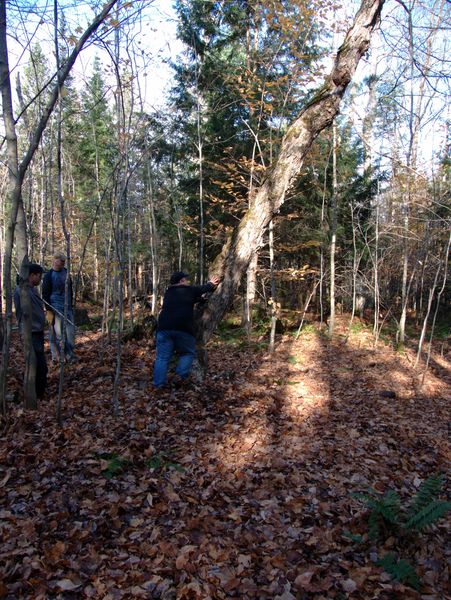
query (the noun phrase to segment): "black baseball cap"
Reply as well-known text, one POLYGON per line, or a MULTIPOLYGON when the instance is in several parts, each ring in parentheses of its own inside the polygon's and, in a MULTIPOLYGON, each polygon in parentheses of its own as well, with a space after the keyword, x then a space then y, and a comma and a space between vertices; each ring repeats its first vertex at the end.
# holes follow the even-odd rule
MULTIPOLYGON (((29 275, 34 274, 41 274, 45 272, 45 271, 42 266, 36 263, 30 263, 29 265, 29 269, 28 271, 29 275)), ((16 285, 20 285, 20 275, 18 272, 16 275, 16 285)))
POLYGON ((186 273, 182 271, 178 271, 173 273, 170 279, 170 283, 171 285, 175 285, 179 283, 183 278, 189 279, 189 275, 186 273))
POLYGON ((40 265, 36 263, 33 263, 29 264, 29 274, 42 274, 44 271, 43 267, 40 265))

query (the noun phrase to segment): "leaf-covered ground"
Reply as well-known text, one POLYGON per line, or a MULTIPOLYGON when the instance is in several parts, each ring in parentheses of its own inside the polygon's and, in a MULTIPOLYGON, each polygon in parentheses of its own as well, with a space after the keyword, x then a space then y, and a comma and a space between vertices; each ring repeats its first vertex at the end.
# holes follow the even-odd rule
MULTIPOLYGON (((41 404, 37 413, 25 413, 11 402, 8 424, 2 423, 0 474, 0 597, 10 599, 94 598, 100 599, 157 598, 204 599, 215 598, 300 599, 447 599, 448 563, 445 540, 449 531, 446 521, 406 543, 392 536, 378 543, 367 540, 367 513, 349 494, 372 487, 381 492, 394 488, 404 500, 410 498, 421 483, 432 474, 445 471, 448 449, 449 391, 446 352, 435 354, 423 387, 412 366, 413 354, 399 354, 382 344, 374 351, 369 335, 362 331, 347 342, 331 342, 314 331, 298 338, 284 337, 273 355, 240 348, 224 341, 216 342, 210 350, 209 377, 202 389, 174 389, 156 398, 148 385, 154 350, 146 341, 129 343, 124 347, 120 418, 111 417, 112 380, 114 372, 114 348, 94 332, 79 337, 79 361, 66 372, 63 427, 55 425, 55 400, 58 372, 53 367, 50 378, 51 398, 41 404), (420 592, 391 579, 375 562, 391 550, 414 565, 423 585, 420 592)), ((12 380, 20 374, 19 352, 12 350, 12 380)))

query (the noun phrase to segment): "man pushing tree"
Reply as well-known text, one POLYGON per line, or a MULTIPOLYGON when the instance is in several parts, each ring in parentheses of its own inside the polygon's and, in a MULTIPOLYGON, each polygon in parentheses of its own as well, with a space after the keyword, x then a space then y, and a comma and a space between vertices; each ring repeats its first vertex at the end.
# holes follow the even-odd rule
POLYGON ((153 381, 155 388, 162 389, 167 383, 167 374, 170 361, 175 351, 179 357, 176 372, 182 381, 189 377, 194 359, 196 355, 196 345, 194 333, 194 305, 202 300, 203 295, 214 290, 220 281, 220 277, 213 277, 205 285, 193 286, 189 284, 189 276, 180 270, 171 276, 169 287, 164 295, 163 306, 158 319, 156 339, 156 347, 157 353, 154 368, 153 381))

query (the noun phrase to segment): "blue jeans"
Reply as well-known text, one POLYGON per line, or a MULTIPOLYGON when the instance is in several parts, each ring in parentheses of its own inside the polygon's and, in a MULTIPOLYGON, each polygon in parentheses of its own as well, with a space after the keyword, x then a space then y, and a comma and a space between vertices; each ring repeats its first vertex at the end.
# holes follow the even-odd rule
MULTIPOLYGON (((59 306, 54 307, 62 314, 55 313, 55 318, 54 325, 49 328, 49 336, 50 348, 53 360, 59 359, 59 355, 62 347, 64 312, 64 305, 61 310, 59 306)), ((74 357, 75 341, 75 335, 74 318, 72 309, 68 309, 67 313, 66 332, 64 347, 65 357, 70 358, 74 357)))
POLYGON ((176 372, 181 378, 187 378, 190 373, 193 361, 196 355, 195 338, 188 333, 180 331, 170 330, 157 331, 156 340, 156 351, 157 351, 153 377, 155 387, 161 387, 167 383, 167 374, 170 361, 175 351, 179 356, 176 372))

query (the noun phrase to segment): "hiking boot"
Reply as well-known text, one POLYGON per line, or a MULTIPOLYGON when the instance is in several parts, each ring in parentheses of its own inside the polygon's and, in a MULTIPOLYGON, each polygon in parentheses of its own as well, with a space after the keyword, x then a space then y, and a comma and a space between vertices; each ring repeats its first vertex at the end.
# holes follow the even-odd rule
POLYGON ((162 386, 154 386, 152 392, 152 396, 157 398, 165 395, 169 392, 169 388, 166 384, 162 386))
POLYGON ((184 389, 189 385, 189 381, 190 381, 189 377, 185 378, 180 377, 182 376, 176 375, 173 380, 172 384, 175 389, 184 389))

